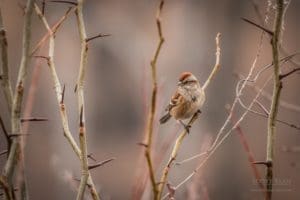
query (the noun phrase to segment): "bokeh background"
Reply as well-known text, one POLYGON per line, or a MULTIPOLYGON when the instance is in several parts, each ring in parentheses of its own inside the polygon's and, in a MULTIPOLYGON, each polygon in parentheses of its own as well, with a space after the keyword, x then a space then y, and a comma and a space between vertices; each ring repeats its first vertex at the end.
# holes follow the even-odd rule
MULTIPOLYGON (((142 153, 143 148, 135 144, 143 140, 145 124, 149 103, 151 84, 150 62, 158 41, 155 19, 156 11, 159 2, 154 0, 85 0, 84 15, 88 36, 105 33, 112 36, 94 40, 89 44, 88 63, 85 86, 88 141, 88 150, 99 161, 112 157, 117 157, 115 161, 92 171, 93 178, 104 199, 132 199, 135 186, 142 184, 141 175, 148 173, 142 153)), ((165 156, 161 166, 156 166, 156 176, 160 178, 161 168, 170 152, 170 147, 162 152, 158 149, 163 142, 173 146, 175 136, 179 134, 181 127, 173 120, 163 126, 159 125, 158 120, 176 87, 177 78, 182 71, 192 71, 202 83, 206 80, 215 62, 215 37, 218 32, 222 32, 221 45, 222 50, 221 61, 222 67, 207 89, 207 97, 200 119, 194 125, 190 135, 186 138, 178 156, 178 160, 197 154, 210 144, 227 117, 225 105, 233 101, 235 94, 235 87, 238 80, 235 74, 246 75, 255 57, 260 39, 261 31, 239 19, 243 17, 259 22, 253 3, 254 1, 264 15, 270 2, 270 13, 267 27, 271 30, 274 17, 274 1, 226 0, 185 0, 167 0, 162 15, 162 23, 165 40, 157 65, 159 91, 154 133, 155 145, 155 153, 165 156)), ((77 183, 73 178, 80 178, 80 164, 63 134, 58 108, 51 78, 47 65, 43 60, 32 59, 27 78, 24 108, 30 110, 26 105, 28 101, 32 102, 32 111, 30 116, 48 118, 49 122, 30 123, 27 132, 31 134, 27 138, 26 151, 26 173, 31 199, 75 199, 77 183), (33 93, 28 93, 33 74, 36 74, 33 93)), ((253 175, 245 152, 237 135, 234 131, 192 181, 176 191, 176 199, 258 199, 263 198, 253 175)), ((74 137, 78 138, 78 119, 77 100, 74 89, 78 71, 80 52, 79 38, 75 15, 71 14, 58 31, 55 40, 55 61, 61 83, 66 85, 65 102, 67 106, 70 126, 74 137)), ((299 130, 277 124, 274 178, 282 182, 274 193, 274 199, 298 199, 300 195, 299 130)), ((8 37, 9 61, 13 83, 15 83, 21 52, 23 15, 24 0, 1 0, 0 5, 8 37)), ((241 124, 255 158, 260 161, 265 159, 266 145, 266 119, 249 114, 241 124)), ((300 45, 299 38, 300 30, 299 21, 300 1, 292 0, 286 14, 284 27, 283 46, 290 53, 299 51, 300 45)), ((281 99, 300 106, 299 83, 299 74, 295 74, 284 81, 281 99)), ((196 167, 200 160, 195 160, 186 164, 172 168, 169 180, 174 186, 182 180, 196 167)), ((46 17, 52 25, 64 14, 69 5, 48 2, 46 6, 46 17)), ((271 62, 271 50, 268 37, 265 37, 256 70, 271 62)), ((300 112, 279 108, 279 118, 299 126, 300 112)), ((46 32, 38 17, 33 15, 33 47, 46 32)), ((9 128, 9 116, 4 97, 1 92, 0 101, 1 115, 9 128)), ((250 87, 243 94, 244 100, 249 103, 256 93, 250 87)), ((5 137, 0 133, 0 150, 6 149, 5 137)), ((265 81, 271 71, 269 71, 258 80, 258 86, 265 81)), ((271 102, 262 96, 261 101, 268 108, 271 102)), ((38 55, 47 55, 47 45, 38 55)), ((1 169, 5 162, 5 156, 1 156, 0 163, 1 169)), ((263 165, 258 167, 263 177, 265 172, 263 165)), ((296 67, 288 63, 284 71, 296 67)), ((272 88, 270 83, 265 91, 270 93, 272 88)), ((235 116, 244 110, 240 107, 235 116)), ((146 192, 142 199, 149 199, 146 192)), ((147 184, 148 192, 151 186, 147 184)))

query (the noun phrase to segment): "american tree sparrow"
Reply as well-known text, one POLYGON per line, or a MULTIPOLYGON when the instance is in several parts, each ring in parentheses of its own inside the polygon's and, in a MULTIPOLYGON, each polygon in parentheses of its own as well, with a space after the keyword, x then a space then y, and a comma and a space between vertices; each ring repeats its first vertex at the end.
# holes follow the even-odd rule
POLYGON ((179 121, 185 128, 189 132, 190 126, 183 123, 182 120, 192 117, 196 112, 201 112, 200 110, 205 100, 205 94, 203 90, 200 85, 199 81, 197 79, 192 73, 188 72, 183 72, 179 78, 178 87, 175 93, 172 97, 169 104, 164 111, 168 112, 159 120, 161 124, 165 123, 172 117, 179 121))

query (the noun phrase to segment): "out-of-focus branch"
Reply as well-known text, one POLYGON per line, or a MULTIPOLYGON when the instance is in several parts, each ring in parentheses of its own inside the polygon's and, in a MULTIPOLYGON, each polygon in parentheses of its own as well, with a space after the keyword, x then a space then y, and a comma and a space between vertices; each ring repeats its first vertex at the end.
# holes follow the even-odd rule
MULTIPOLYGON (((161 199, 164 186, 167 180, 168 174, 171 166, 173 162, 176 158, 177 154, 185 136, 187 135, 187 131, 185 129, 177 138, 170 157, 168 162, 164 169, 159 183, 158 192, 159 199, 161 199)), ((220 64, 220 57, 221 53, 220 44, 220 38, 221 34, 219 32, 216 37, 216 61, 214 66, 209 76, 203 86, 203 90, 205 90, 209 84, 212 79, 216 74, 221 65, 220 64)), ((188 124, 189 126, 193 126, 192 125, 197 118, 199 113, 197 111, 190 120, 188 124)))
MULTIPOLYGON (((255 1, 251 0, 250 1, 260 22, 261 23, 263 23, 267 22, 267 18, 268 20, 267 16, 264 21, 263 16, 259 8, 259 7, 255 1)), ((282 55, 287 56, 289 54, 287 50, 282 46, 280 46, 280 50, 282 55)), ((299 67, 300 66, 300 62, 294 59, 291 59, 288 61, 294 65, 299 67)), ((269 11, 271 6, 272 6, 270 2, 272 1, 268 1, 268 9, 266 14, 268 14, 269 11)), ((270 37, 272 37, 271 34, 270 37)), ((288 3, 289 4, 290 0, 288 3)))
MULTIPOLYGON (((281 107, 292 111, 299 112, 300 112, 300 105, 293 104, 289 102, 285 101, 281 99, 280 102, 279 101, 281 107)), ((269 93, 265 91, 263 91, 261 95, 263 97, 269 100, 273 99, 272 98, 272 95, 269 93)), ((258 91, 259 90, 258 87, 254 86, 253 87, 255 91, 258 91)))
POLYGON ((157 77, 156 73, 157 63, 158 57, 161 50, 161 48, 164 42, 164 39, 162 31, 161 18, 161 14, 164 4, 164 0, 161 0, 159 6, 157 10, 156 21, 157 28, 159 39, 159 41, 153 57, 151 61, 152 86, 151 102, 150 109, 148 115, 147 126, 145 132, 145 155, 147 162, 149 173, 151 183, 153 192, 153 196, 154 200, 159 200, 158 193, 158 188, 156 183, 154 170, 152 157, 151 154, 152 150, 153 128, 153 124, 156 111, 157 95, 157 77))
MULTIPOLYGON (((38 15, 41 19, 48 32, 50 37, 49 42, 49 52, 48 57, 44 57, 47 61, 48 65, 50 69, 51 75, 52 78, 54 83, 54 87, 58 104, 63 127, 64 135, 70 144, 73 150, 80 160, 81 158, 81 151, 76 142, 70 130, 68 120, 66 107, 64 101, 63 102, 64 98, 65 86, 63 90, 62 88, 56 72, 56 69, 54 61, 54 34, 48 23, 46 19, 42 14, 42 13, 37 5, 35 5, 35 8, 38 15)), ((94 200, 96 200, 100 199, 90 174, 89 173, 88 180, 88 184, 91 185, 90 192, 94 200)))
MULTIPOLYGON (((254 162, 255 162, 254 156, 252 151, 251 150, 247 140, 245 136, 244 132, 241 127, 242 126, 238 125, 236 127, 236 131, 239 137, 241 143, 247 155, 248 159, 250 165, 254 176, 256 180, 261 180, 261 176, 254 162)), ((264 192, 264 195, 263 195, 265 198, 265 188, 262 182, 260 181, 258 181, 258 185, 262 192, 264 192)), ((232 124, 236 123, 233 115, 231 122, 232 120, 232 124)), ((226 106, 226 109, 229 110, 230 108, 226 106)))
POLYGON ((8 52, 8 46, 7 42, 6 33, 3 22, 1 10, 0 8, 0 43, 1 57, 2 65, 0 69, 1 70, 0 73, 0 79, 3 89, 4 95, 6 99, 8 107, 9 112, 11 112, 13 99, 13 94, 12 90, 10 77, 9 72, 8 59, 8 55, 7 50, 8 52))
POLYGON ((7 141, 8 148, 9 150, 11 142, 9 133, 7 131, 4 123, 1 116, 0 117, 0 125, 3 132, 7 141))
MULTIPOLYGON (((11 130, 13 135, 21 135, 22 131, 21 130, 21 121, 20 123, 22 103, 23 98, 24 86, 30 56, 29 55, 30 46, 31 38, 31 30, 33 6, 34 0, 28 0, 27 2, 25 14, 24 19, 23 32, 22 55, 16 85, 16 87, 11 108, 11 130)), ((15 170, 20 158, 23 158, 22 148, 20 148, 20 137, 13 137, 9 151, 9 153, 2 175, 7 182, 9 194, 5 193, 6 199, 15 199, 14 192, 13 181, 13 177, 15 170)), ((27 194, 26 184, 24 180, 21 186, 23 188, 21 194, 21 199, 28 199, 27 194)))
POLYGON ((273 95, 271 105, 270 114, 268 118, 268 127, 267 144, 267 148, 266 163, 268 163, 267 168, 266 178, 267 182, 267 191, 266 200, 272 200, 273 172, 274 146, 276 127, 276 120, 278 112, 279 102, 282 87, 282 83, 280 79, 280 71, 279 52, 279 48, 280 44, 284 13, 284 0, 276 0, 276 10, 273 30, 274 34, 271 40, 272 48, 272 52, 274 67, 274 76, 273 91, 273 95))
MULTIPOLYGON (((53 34, 57 33, 56 32, 62 24, 67 18, 71 12, 71 11, 75 11, 76 9, 76 7, 70 7, 64 15, 51 27, 52 33, 53 34)), ((33 56, 41 47, 46 40, 50 37, 50 33, 48 31, 40 40, 36 46, 35 46, 30 55, 31 56, 33 56)))

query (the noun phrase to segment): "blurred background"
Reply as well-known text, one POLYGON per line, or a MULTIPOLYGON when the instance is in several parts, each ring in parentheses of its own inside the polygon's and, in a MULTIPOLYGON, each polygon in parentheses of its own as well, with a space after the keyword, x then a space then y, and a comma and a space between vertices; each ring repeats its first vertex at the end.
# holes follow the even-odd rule
MULTIPOLYGON (((100 33, 112 35, 89 42, 88 63, 85 85, 86 122, 88 137, 88 151, 99 161, 113 157, 117 159, 102 167, 92 170, 92 176, 103 199, 133 199, 138 186, 143 185, 143 178, 148 172, 143 155, 143 148, 136 143, 143 141, 145 125, 151 94, 151 79, 150 62, 158 41, 157 29, 155 21, 156 10, 160 1, 148 0, 85 0, 84 11, 87 33, 89 37, 100 33)), ((154 132, 155 154, 162 162, 156 164, 156 176, 160 178, 162 169, 172 148, 161 149, 162 144, 171 147, 182 128, 173 120, 163 125, 159 125, 158 120, 176 87, 177 79, 182 71, 192 71, 203 84, 215 63, 215 37, 218 32, 222 33, 221 44, 221 69, 207 89, 206 100, 200 119, 195 123, 190 134, 185 139, 178 156, 179 161, 205 150, 212 142, 228 115, 224 105, 233 103, 235 95, 235 87, 238 80, 236 74, 245 76, 253 63, 260 42, 261 30, 242 21, 241 16, 260 23, 254 5, 264 14, 269 8, 270 12, 266 26, 271 30, 274 17, 274 1, 228 0, 185 0, 166 1, 162 16, 162 26, 165 39, 157 64, 158 86, 157 112, 155 118, 154 132)), ((45 199, 75 199, 78 182, 72 178, 80 178, 80 165, 68 142, 64 137, 52 80, 46 62, 42 60, 32 59, 26 82, 23 115, 48 118, 49 122, 35 122, 24 124, 24 128, 30 135, 27 139, 25 164, 30 197, 34 200, 45 199)), ((176 199, 259 199, 263 197, 252 171, 245 151, 236 132, 234 131, 193 179, 176 191, 176 199)), ((78 72, 80 53, 80 44, 75 15, 71 14, 57 32, 55 39, 55 62, 61 83, 66 85, 65 101, 72 133, 78 140, 78 120, 77 99, 74 90, 78 72)), ((299 130, 277 123, 274 177, 278 182, 274 192, 274 200, 285 199, 294 200, 299 199, 300 175, 299 177, 300 161, 299 157, 300 139, 299 130)), ((21 52, 24 0, 1 0, 0 4, 8 39, 9 63, 13 84, 16 80, 21 52)), ((260 161, 265 160, 266 144, 267 120, 250 113, 240 124, 256 160, 260 161)), ((299 37, 300 31, 299 21, 300 1, 292 0, 287 11, 284 25, 283 46, 289 54, 299 51, 300 45, 299 37)), ((281 100, 300 106, 300 95, 297 89, 300 83, 299 74, 295 74, 284 80, 281 100)), ((176 185, 186 177, 199 164, 199 158, 188 163, 173 167, 168 180, 171 184, 176 185)), ((69 5, 47 2, 45 16, 52 25, 64 14, 69 5)), ((266 35, 263 41, 261 54, 256 65, 256 72, 265 65, 273 62, 269 39, 266 35)), ((290 110, 280 107, 278 119, 300 126, 300 111, 290 110)), ((34 13, 33 22, 32 49, 46 32, 44 26, 34 13)), ((0 101, 0 113, 9 130, 9 114, 2 91, 0 101)), ((253 88, 249 87, 243 93, 244 102, 249 103, 256 93, 253 88)), ((272 71, 268 71, 257 81, 257 86, 261 86, 272 71)), ((5 150, 6 146, 4 135, 0 133, 0 151, 5 150)), ((259 97, 260 101, 269 109, 270 102, 267 98, 259 97)), ((148 182, 143 199, 149 199, 150 187, 148 182)), ((47 55, 48 43, 37 55, 47 55)), ((287 62, 284 72, 297 67, 287 62)), ((262 176, 266 176, 264 166, 257 166, 262 176)), ((0 156, 1 170, 6 160, 5 156, 0 156)), ((238 107, 235 113, 236 119, 244 108, 238 107)), ((272 86, 271 81, 265 91, 271 94, 272 86)))

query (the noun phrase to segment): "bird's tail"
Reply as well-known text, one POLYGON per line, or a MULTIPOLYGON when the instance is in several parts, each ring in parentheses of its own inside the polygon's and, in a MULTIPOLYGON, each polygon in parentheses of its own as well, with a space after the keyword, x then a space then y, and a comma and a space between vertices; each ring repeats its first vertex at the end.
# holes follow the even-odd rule
POLYGON ((168 111, 168 113, 164 115, 164 116, 160 118, 160 121, 159 119, 160 124, 163 124, 167 122, 171 117, 170 113, 168 111))

